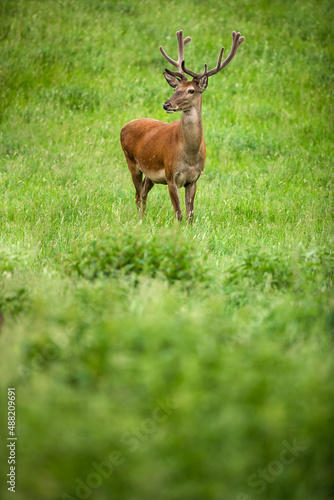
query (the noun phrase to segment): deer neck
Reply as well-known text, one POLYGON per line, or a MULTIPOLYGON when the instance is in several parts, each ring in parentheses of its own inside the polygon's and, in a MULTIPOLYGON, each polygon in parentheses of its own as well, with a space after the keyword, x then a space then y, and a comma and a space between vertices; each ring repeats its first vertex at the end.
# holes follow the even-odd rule
POLYGON ((202 144, 203 138, 203 127, 201 115, 202 99, 201 97, 197 104, 192 107, 188 110, 182 112, 181 122, 180 123, 181 139, 184 144, 185 151, 187 155, 191 156, 195 156, 198 154, 202 144))

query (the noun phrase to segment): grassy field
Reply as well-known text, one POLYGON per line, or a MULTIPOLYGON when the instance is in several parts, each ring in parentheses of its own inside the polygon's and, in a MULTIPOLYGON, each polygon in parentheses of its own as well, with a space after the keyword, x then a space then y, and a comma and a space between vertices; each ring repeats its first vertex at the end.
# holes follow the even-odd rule
POLYGON ((0 1, 0 287, 1 463, 1 499, 10 499, 7 416, 8 387, 16 388, 15 500, 119 500, 332 500, 334 496, 334 388, 333 335, 334 331, 333 172, 334 9, 331 0, 214 1, 6 0, 0 1), (203 118, 207 152, 206 169, 198 184, 193 225, 176 222, 166 186, 156 186, 149 195, 145 220, 136 214, 135 192, 119 141, 120 130, 127 121, 144 116, 172 122, 161 106, 172 94, 162 75, 166 63, 158 49, 160 43, 173 58, 178 28, 193 39, 185 50, 187 66, 199 72, 205 62, 214 67, 221 45, 230 50, 232 29, 246 37, 231 65, 211 80, 203 98, 203 118))

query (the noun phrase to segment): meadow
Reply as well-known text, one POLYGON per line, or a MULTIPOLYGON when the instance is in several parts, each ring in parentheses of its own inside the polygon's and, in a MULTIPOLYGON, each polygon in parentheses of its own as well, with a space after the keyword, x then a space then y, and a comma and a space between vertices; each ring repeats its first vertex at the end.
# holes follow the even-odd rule
POLYGON ((12 498, 9 481, 8 388, 15 388, 15 500, 157 500, 330 500, 334 498, 334 369, 333 134, 334 54, 333 43, 334 9, 331 0, 225 0, 160 0, 0 0, 0 371, 1 499, 12 498), (172 58, 177 50, 175 32, 180 29, 193 40, 184 50, 188 67, 199 72, 205 63, 214 67, 221 45, 230 50, 232 29, 246 37, 231 65, 211 79, 203 98, 203 120, 207 152, 206 169, 198 183, 193 224, 177 223, 166 186, 155 186, 149 194, 145 219, 138 217, 134 189, 118 138, 123 124, 144 116, 170 122, 181 117, 164 113, 162 105, 173 93, 162 76, 166 63, 159 51, 160 44, 172 58))

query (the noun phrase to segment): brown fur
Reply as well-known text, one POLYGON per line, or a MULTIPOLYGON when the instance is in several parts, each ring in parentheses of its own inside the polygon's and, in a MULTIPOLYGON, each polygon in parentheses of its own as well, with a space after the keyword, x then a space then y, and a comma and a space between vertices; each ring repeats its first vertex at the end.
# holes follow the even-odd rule
POLYGON ((147 195, 154 184, 167 184, 177 219, 182 220, 182 214, 179 197, 179 187, 185 187, 186 209, 187 217, 193 217, 193 206, 197 180, 204 170, 204 166, 206 153, 201 116, 201 94, 195 82, 178 82, 177 91, 164 105, 169 105, 169 111, 183 111, 181 121, 166 123, 151 119, 140 119, 131 121, 122 128, 121 135, 121 142, 136 191, 136 202, 139 211, 145 211, 147 195), (196 89, 194 94, 188 93, 189 88, 196 89), (145 174, 145 181, 141 180, 145 174))

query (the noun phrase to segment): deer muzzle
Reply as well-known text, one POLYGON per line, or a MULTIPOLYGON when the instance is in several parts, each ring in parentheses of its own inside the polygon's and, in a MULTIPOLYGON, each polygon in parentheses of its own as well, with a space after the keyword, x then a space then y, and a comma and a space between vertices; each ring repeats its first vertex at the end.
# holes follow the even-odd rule
POLYGON ((172 105, 171 102, 167 101, 163 104, 163 109, 167 112, 173 112, 170 109, 172 105))

